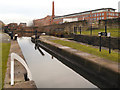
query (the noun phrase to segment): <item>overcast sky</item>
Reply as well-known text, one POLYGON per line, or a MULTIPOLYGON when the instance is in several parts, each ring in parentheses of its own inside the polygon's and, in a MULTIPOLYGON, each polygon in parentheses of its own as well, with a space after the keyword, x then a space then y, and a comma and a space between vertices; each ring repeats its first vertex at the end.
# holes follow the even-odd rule
MULTIPOLYGON (((23 22, 29 23, 33 20, 35 19, 39 19, 52 14, 52 2, 53 0, 0 0, 0 20, 1 20, 6 24, 14 22, 14 23, 18 23, 22 22, 25 23, 23 22)), ((55 15, 57 16, 80 12, 85 11, 96 9, 103 8, 113 8, 117 9, 116 11, 118 11, 118 2, 120 1, 120 0, 54 0, 55 3, 55 15)))

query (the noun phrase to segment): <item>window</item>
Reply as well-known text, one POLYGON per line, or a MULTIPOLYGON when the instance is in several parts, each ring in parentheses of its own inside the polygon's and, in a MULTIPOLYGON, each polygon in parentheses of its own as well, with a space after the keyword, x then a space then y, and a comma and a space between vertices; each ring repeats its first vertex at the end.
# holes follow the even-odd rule
POLYGON ((100 19, 101 21, 101 16, 100 19))
POLYGON ((114 12, 115 11, 110 9, 110 12, 114 12))
POLYGON ((99 14, 96 15, 99 16, 99 14))
POLYGON ((101 12, 100 15, 101 17, 101 12))
POLYGON ((118 14, 115 15, 118 16, 118 14))
POLYGON ((104 17, 101 18, 104 19, 104 17))
POLYGON ((99 18, 96 19, 99 20, 99 18))
POLYGON ((95 15, 96 17, 96 14, 95 15))
POLYGON ((101 14, 104 15, 104 13, 101 14))

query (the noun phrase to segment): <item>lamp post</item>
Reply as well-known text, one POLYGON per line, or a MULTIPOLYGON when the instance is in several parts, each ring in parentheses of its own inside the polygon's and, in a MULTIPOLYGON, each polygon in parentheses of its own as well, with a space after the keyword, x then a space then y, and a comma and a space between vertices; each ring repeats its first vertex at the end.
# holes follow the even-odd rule
POLYGON ((37 30, 35 30, 35 51, 37 48, 37 30))
POLYGON ((101 45, 102 47, 101 42, 101 32, 98 33, 99 39, 99 50, 101 53, 101 45))
POLYGON ((105 20, 105 36, 107 36, 107 20, 105 20))
POLYGON ((109 39, 109 55, 111 52, 111 37, 109 36, 111 36, 109 32, 107 35, 109 39))

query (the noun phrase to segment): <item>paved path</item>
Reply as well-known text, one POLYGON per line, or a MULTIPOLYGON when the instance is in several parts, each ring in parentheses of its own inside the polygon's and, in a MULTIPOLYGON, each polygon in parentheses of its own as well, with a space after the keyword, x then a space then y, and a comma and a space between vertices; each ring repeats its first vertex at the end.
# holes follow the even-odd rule
POLYGON ((4 83, 5 83, 4 88, 35 88, 33 90, 37 87, 36 86, 34 82, 35 81, 25 81, 24 76, 25 73, 26 75, 26 70, 25 69, 22 65, 22 64, 15 60, 15 85, 13 86, 10 85, 10 65, 11 57, 10 56, 12 52, 16 53, 17 54, 25 60, 20 48, 17 42, 18 41, 15 41, 11 40, 11 44, 10 51, 7 64, 7 70, 4 83))
POLYGON ((10 43, 10 39, 9 35, 4 33, 0 33, 0 42, 3 43, 10 43))

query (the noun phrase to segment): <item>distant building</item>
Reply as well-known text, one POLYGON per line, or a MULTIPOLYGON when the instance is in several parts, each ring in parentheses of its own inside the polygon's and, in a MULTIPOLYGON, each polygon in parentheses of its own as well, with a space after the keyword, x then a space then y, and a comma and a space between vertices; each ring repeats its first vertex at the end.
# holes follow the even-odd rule
POLYGON ((0 21, 0 31, 2 31, 2 27, 3 23, 4 22, 0 21))
POLYGON ((120 0, 118 3, 118 8, 119 18, 120 16, 120 0))
POLYGON ((118 12, 115 12, 115 9, 111 8, 103 8, 99 9, 93 10, 81 12, 79 13, 75 13, 62 16, 54 17, 54 18, 53 22, 59 24, 60 23, 64 23, 65 21, 68 22, 78 21, 82 20, 86 20, 90 22, 94 21, 103 20, 109 19, 118 18, 119 14, 118 16, 118 12))
POLYGON ((27 24, 25 23, 21 23, 20 22, 19 27, 23 28, 27 26, 27 24))
POLYGON ((53 18, 55 17, 54 6, 54 0, 52 3, 52 15, 50 16, 51 15, 47 15, 45 18, 33 20, 33 22, 36 27, 41 26, 45 26, 53 24, 53 18))
POLYGON ((86 20, 91 23, 95 21, 104 20, 109 19, 118 18, 120 15, 118 12, 115 12, 115 9, 111 8, 104 8, 92 10, 82 12, 70 14, 61 16, 55 16, 54 13, 55 13, 54 10, 54 1, 52 4, 52 16, 48 16, 44 18, 35 20, 33 20, 34 25, 37 26, 45 26, 53 24, 59 24, 67 22, 73 22, 75 21, 86 20))
POLYGON ((13 30, 17 30, 18 26, 18 24, 16 23, 11 23, 9 24, 8 25, 8 30, 15 31, 13 30))
POLYGON ((35 27, 42 26, 46 26, 51 24, 52 16, 48 16, 50 15, 46 16, 45 18, 33 20, 33 22, 35 26, 35 27))

